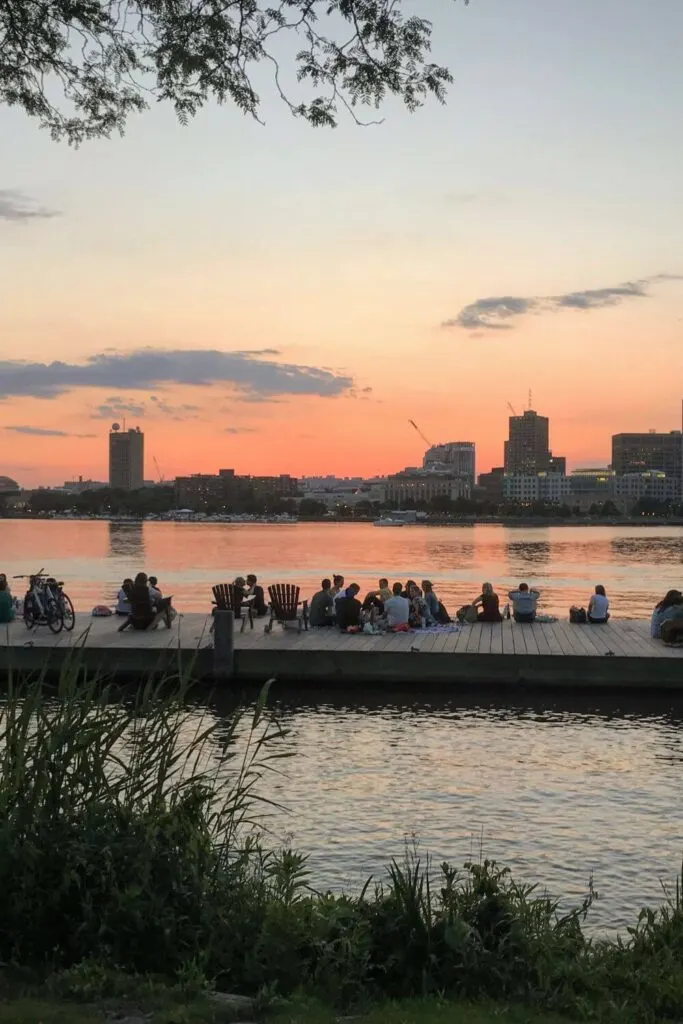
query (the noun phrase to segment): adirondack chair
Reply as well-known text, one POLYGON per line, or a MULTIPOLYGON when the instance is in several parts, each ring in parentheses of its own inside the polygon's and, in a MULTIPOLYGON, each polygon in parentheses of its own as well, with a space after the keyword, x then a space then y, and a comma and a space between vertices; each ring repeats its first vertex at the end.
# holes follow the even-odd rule
POLYGON ((285 628, 290 624, 296 623, 300 633, 303 628, 308 631, 308 600, 299 601, 300 588, 292 584, 275 584, 268 587, 270 602, 270 618, 265 627, 265 632, 271 632, 275 621, 279 622, 285 628))
POLYGON ((243 591, 241 587, 237 587, 233 584, 218 584, 212 587, 214 599, 215 610, 233 611, 235 619, 241 619, 240 633, 244 631, 248 619, 250 628, 254 629, 253 614, 250 603, 243 601, 243 591))

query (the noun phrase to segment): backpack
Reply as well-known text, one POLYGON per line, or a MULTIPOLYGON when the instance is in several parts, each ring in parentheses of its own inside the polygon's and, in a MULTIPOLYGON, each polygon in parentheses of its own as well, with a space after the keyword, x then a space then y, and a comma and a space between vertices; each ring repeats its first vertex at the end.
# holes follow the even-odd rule
POLYGON ((572 624, 587 624, 587 618, 586 609, 573 606, 569 609, 569 622, 572 624))

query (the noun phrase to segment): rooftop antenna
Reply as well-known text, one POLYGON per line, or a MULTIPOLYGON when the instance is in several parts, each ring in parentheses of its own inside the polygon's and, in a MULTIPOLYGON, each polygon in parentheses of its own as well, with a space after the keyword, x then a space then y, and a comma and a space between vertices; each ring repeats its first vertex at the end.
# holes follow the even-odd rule
POLYGON ((533 390, 529 389, 528 394, 528 409, 531 410, 532 408, 532 391, 533 390))

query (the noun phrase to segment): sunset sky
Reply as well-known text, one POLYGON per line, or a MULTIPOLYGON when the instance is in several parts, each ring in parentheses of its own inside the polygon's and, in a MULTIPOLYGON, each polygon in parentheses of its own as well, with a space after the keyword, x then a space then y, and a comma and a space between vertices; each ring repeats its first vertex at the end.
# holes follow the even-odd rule
POLYGON ((77 151, 54 142, 19 110, 0 111, 3 152, 0 170, 0 472, 29 485, 60 482, 78 476, 107 479, 107 431, 114 420, 145 429, 148 479, 155 455, 166 477, 233 466, 240 473, 372 475, 420 463, 424 446, 407 421, 414 418, 431 441, 475 440, 479 471, 501 464, 509 402, 522 412, 532 388, 534 409, 551 417, 551 446, 573 466, 607 463, 613 431, 679 428, 683 393, 683 60, 683 2, 677 0, 472 0, 470 7, 440 0, 415 0, 406 6, 434 20, 434 56, 456 75, 445 108, 433 102, 414 115, 389 102, 381 125, 359 128, 346 118, 333 132, 294 121, 263 78, 263 126, 227 106, 209 105, 188 128, 179 126, 171 109, 159 107, 130 121, 126 137, 86 144, 77 151))

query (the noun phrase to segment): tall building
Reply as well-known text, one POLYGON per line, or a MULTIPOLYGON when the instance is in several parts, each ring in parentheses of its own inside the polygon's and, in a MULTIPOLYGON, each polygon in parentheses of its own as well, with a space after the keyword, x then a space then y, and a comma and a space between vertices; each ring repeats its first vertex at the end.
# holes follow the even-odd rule
POLYGON ((122 431, 118 423, 114 423, 109 434, 109 487, 127 490, 135 490, 143 487, 144 479, 144 434, 137 428, 122 431))
POLYGON ((647 471, 661 471, 671 478, 681 479, 682 471, 683 438, 680 431, 661 433, 651 431, 646 433, 621 433, 612 436, 612 468, 618 476, 633 473, 641 473, 647 471))
POLYGON ((509 418, 509 437, 504 446, 504 470, 506 475, 532 475, 540 473, 565 474, 567 461, 562 457, 554 456, 549 446, 549 419, 532 410, 526 410, 521 416, 514 415, 509 418))
POLYGON ((424 468, 429 470, 446 469, 453 477, 465 480, 470 488, 474 486, 476 465, 475 446, 474 442, 456 441, 435 445, 429 448, 424 457, 423 464, 424 468))

